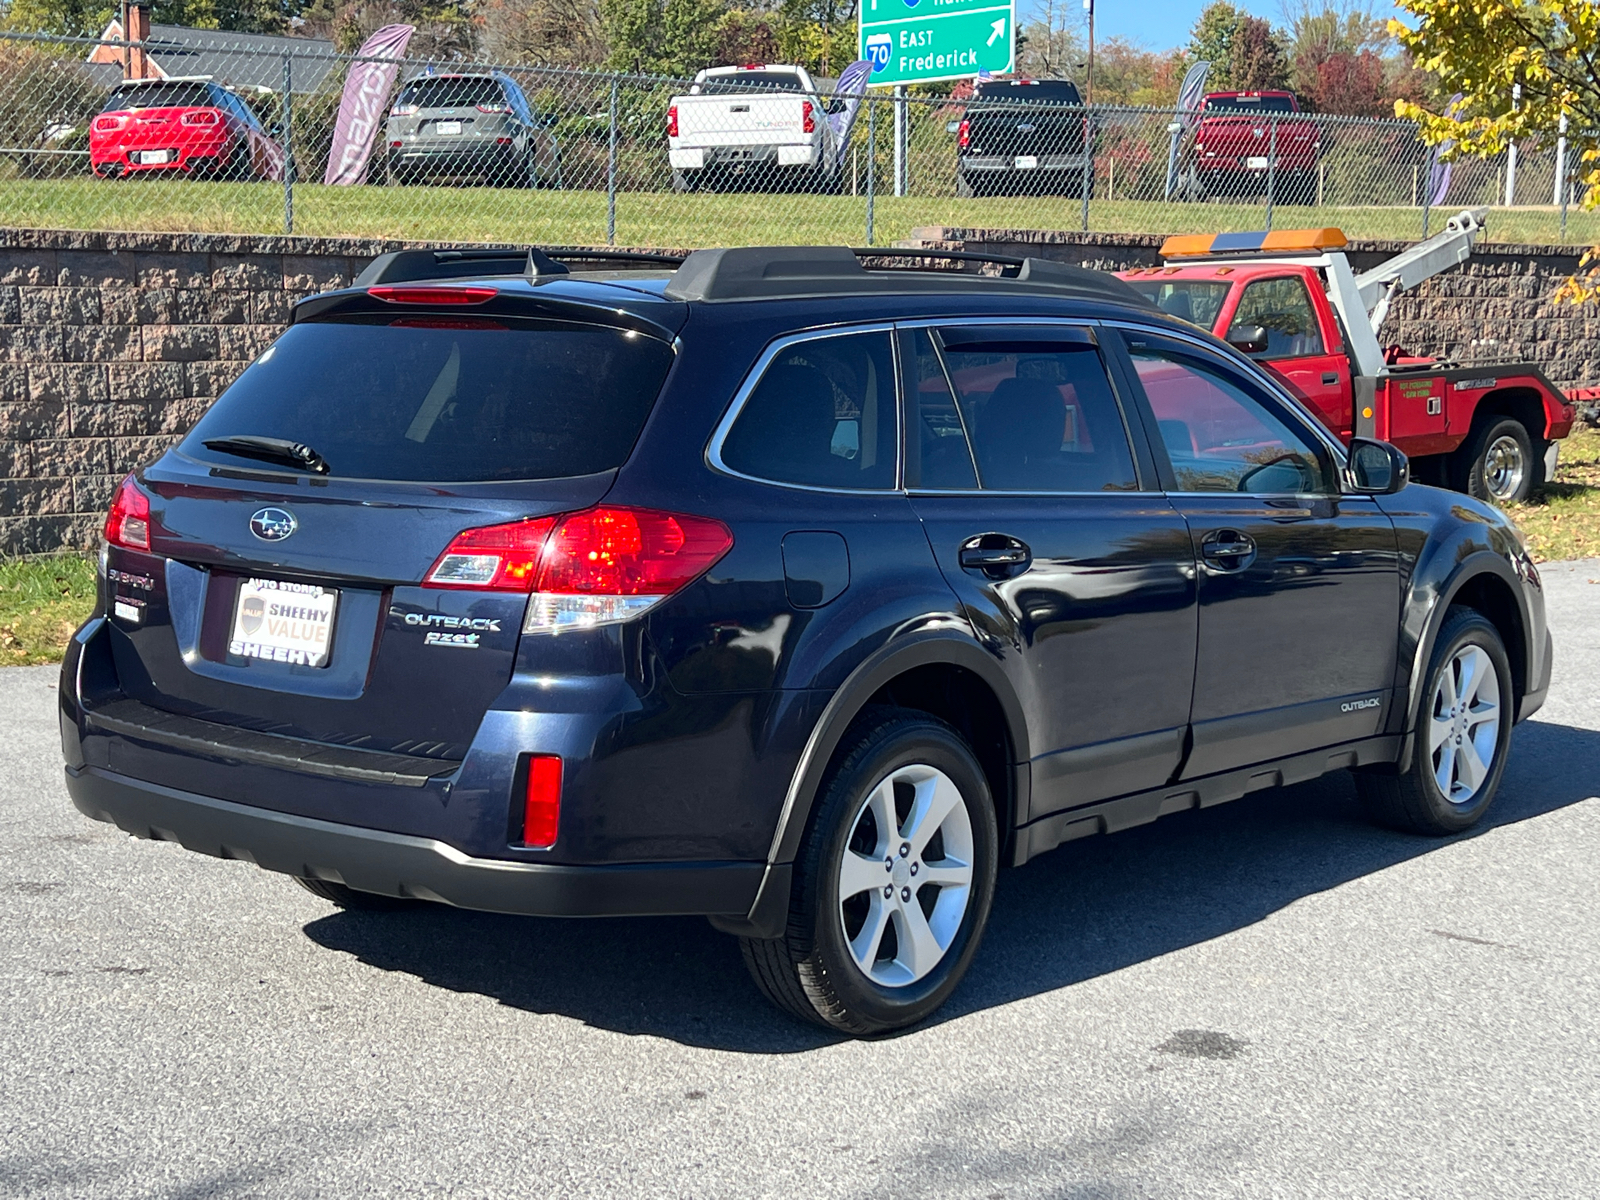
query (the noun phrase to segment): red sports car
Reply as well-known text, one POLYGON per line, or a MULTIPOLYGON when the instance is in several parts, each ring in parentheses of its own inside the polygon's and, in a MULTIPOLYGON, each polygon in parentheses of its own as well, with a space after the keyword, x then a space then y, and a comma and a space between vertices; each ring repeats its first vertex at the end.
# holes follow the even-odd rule
POLYGON ((98 177, 113 178, 144 173, 178 173, 215 178, 282 180, 286 154, 242 98, 207 78, 131 80, 118 84, 90 128, 91 167, 98 177))

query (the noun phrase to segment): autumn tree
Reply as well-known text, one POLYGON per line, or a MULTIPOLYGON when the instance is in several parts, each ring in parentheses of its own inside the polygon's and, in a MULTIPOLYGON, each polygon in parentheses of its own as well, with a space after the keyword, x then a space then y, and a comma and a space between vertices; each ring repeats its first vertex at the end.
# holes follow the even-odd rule
MULTIPOLYGON (((1515 139, 1555 136, 1565 116, 1587 209, 1600 203, 1600 57, 1600 7, 1588 0, 1443 0, 1398 0, 1398 5, 1416 21, 1415 29, 1397 19, 1389 21, 1389 32, 1411 53, 1418 67, 1434 75, 1444 97, 1459 92, 1462 100, 1451 109, 1441 102, 1396 101, 1396 114, 1418 121, 1424 139, 1434 144, 1452 141, 1457 155, 1496 155, 1515 139)), ((1572 282, 1564 294, 1573 300, 1600 301, 1600 270, 1592 269, 1586 277, 1572 282)), ((1589 261, 1600 261, 1599 247, 1590 250, 1589 261)))
POLYGON ((1282 40, 1269 23, 1248 13, 1225 0, 1214 0, 1201 14, 1193 28, 1187 50, 1190 59, 1209 61, 1212 65, 1207 81, 1213 90, 1276 90, 1288 87, 1288 59, 1282 40))

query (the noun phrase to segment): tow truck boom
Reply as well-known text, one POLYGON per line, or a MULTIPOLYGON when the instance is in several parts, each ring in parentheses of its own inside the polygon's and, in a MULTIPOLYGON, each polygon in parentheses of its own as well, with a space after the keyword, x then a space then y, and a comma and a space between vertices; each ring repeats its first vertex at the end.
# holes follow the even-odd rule
MULTIPOLYGON (((1375 337, 1383 323, 1393 298, 1430 278, 1465 262, 1470 257, 1476 237, 1482 232, 1489 210, 1485 207, 1461 212, 1448 220, 1444 231, 1414 246, 1374 268, 1355 277, 1355 282, 1375 337)), ((1349 313, 1343 315, 1349 322, 1349 313)))

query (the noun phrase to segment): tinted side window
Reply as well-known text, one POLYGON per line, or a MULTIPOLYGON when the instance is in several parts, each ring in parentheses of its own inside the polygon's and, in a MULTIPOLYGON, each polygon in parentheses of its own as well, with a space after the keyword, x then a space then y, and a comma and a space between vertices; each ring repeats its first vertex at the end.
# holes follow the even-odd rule
POLYGON ((896 485, 896 391, 889 333, 879 332, 810 339, 789 345, 770 362, 722 444, 722 461, 734 471, 777 482, 846 489, 893 489, 896 485))
POLYGON ((1268 334, 1267 350, 1259 357, 1278 358, 1323 354, 1324 350, 1319 324, 1309 295, 1302 280, 1294 276, 1256 281, 1246 286, 1233 319, 1234 326, 1261 326, 1268 334))
POLYGON ((1086 342, 1043 342, 1009 343, 1000 341, 946 346, 945 360, 974 450, 982 485, 986 489, 1048 493, 1137 490, 1132 456, 1122 416, 1096 348, 1086 342))
MULTIPOLYGON (((913 440, 919 453, 917 487, 938 490, 968 490, 978 488, 977 478, 962 418, 951 391, 943 365, 927 329, 918 329, 908 334, 903 349, 909 344, 907 371, 907 390, 911 400, 910 412, 916 424, 908 440, 908 454, 913 440)), ((911 469, 908 462, 907 473, 909 481, 911 469)))
POLYGON ((1137 374, 1154 413, 1180 491, 1267 494, 1329 493, 1332 468, 1325 453, 1309 435, 1280 418, 1248 382, 1237 378, 1220 365, 1165 340, 1132 335, 1127 342, 1137 374))

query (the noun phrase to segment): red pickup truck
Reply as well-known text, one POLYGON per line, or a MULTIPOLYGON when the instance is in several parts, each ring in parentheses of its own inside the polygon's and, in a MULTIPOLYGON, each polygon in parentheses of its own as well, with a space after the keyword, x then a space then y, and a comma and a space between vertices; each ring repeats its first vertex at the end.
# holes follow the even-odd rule
POLYGON ((1356 435, 1392 442, 1412 459, 1414 477, 1500 503, 1521 501, 1554 470, 1557 442, 1569 433, 1576 413, 1572 404, 1532 362, 1458 365, 1409 355, 1397 347, 1380 348, 1376 335, 1388 300, 1370 307, 1362 298, 1380 291, 1381 269, 1356 278, 1342 252, 1343 234, 1332 229, 1172 237, 1161 248, 1167 265, 1120 272, 1120 276, 1166 311, 1201 326, 1261 363, 1346 443, 1356 435))
POLYGON ((1261 194, 1272 181, 1276 203, 1309 204, 1315 201, 1317 169, 1321 145, 1320 131, 1316 123, 1301 116, 1296 98, 1288 91, 1214 92, 1204 96, 1195 141, 1191 190, 1196 200, 1220 195, 1261 194))

